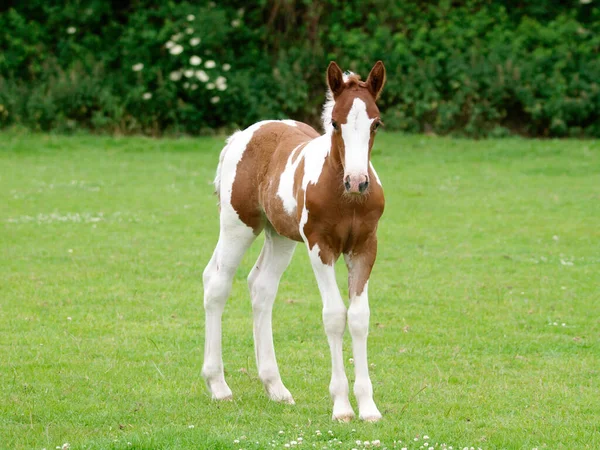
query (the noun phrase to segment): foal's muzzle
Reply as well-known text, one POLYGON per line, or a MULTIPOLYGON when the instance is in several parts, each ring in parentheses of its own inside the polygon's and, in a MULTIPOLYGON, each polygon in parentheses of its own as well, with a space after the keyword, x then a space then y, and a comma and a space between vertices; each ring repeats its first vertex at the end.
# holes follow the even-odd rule
POLYGON ((344 179, 344 183, 345 189, 347 193, 356 194, 363 194, 367 190, 369 183, 369 177, 366 175, 347 175, 344 179))

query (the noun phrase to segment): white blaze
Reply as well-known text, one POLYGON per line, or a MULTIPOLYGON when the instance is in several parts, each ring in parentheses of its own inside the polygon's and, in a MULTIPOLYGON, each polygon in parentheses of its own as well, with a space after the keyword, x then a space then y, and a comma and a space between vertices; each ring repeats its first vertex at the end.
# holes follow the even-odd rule
POLYGON ((341 125, 341 131, 344 142, 345 150, 345 160, 344 162, 345 174, 350 175, 367 175, 369 166, 369 143, 371 130, 371 126, 374 120, 369 118, 367 114, 365 102, 359 98, 355 98, 347 118, 347 123, 341 125))

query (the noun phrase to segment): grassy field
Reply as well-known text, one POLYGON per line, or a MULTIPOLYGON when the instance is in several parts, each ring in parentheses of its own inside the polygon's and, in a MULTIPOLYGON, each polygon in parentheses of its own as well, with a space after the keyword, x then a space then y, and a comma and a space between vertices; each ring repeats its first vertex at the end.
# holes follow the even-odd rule
MULTIPOLYGON (((369 350, 375 398, 385 420, 376 424, 333 424, 329 397, 330 357, 321 320, 321 303, 305 249, 300 246, 282 281, 274 313, 274 338, 283 379, 298 404, 294 406, 269 403, 255 371, 251 310, 245 279, 259 252, 262 238, 251 248, 238 273, 224 316, 224 357, 227 379, 235 397, 234 402, 212 403, 200 375, 203 351, 202 271, 218 238, 217 207, 211 184, 223 139, 215 138, 164 140, 86 136, 64 137, 10 133, 0 134, 0 449, 54 449, 68 442, 72 449, 252 449, 275 448, 359 449, 374 447, 401 448, 550 449, 600 449, 600 141, 468 140, 380 134, 372 157, 386 190, 387 206, 380 228, 380 251, 370 284, 371 322, 369 350)), ((345 358, 351 358, 348 332, 345 341, 345 358)), ((339 265, 340 283, 344 291, 344 267, 339 265)), ((350 362, 346 373, 354 380, 350 362)))

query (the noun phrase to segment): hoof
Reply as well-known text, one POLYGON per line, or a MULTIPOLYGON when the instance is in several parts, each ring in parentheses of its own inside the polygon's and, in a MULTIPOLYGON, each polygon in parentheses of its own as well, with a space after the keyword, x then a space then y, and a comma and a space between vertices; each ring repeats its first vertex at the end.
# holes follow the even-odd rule
POLYGON ((347 423, 351 421, 351 420, 355 418, 355 414, 350 405, 344 407, 337 410, 334 409, 332 416, 332 420, 337 421, 341 423, 347 423))
POLYGON ((210 391, 212 395, 212 400, 223 401, 231 401, 233 398, 232 391, 224 381, 222 382, 216 382, 208 385, 210 391))
POLYGON ((347 423, 351 422, 354 418, 355 416, 353 412, 352 414, 340 415, 339 416, 333 415, 332 418, 333 420, 338 422, 341 423, 347 423))
POLYGON ((361 414, 360 419, 366 422, 377 422, 381 420, 383 418, 382 417, 381 413, 377 412, 376 414, 362 415, 361 414))

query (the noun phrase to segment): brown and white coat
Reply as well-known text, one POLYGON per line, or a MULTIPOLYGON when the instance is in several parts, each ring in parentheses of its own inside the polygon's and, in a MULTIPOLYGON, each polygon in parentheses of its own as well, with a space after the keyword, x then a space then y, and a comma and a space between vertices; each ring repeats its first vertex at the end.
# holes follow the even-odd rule
POLYGON ((326 72, 329 90, 323 116, 325 134, 321 135, 308 125, 291 120, 259 122, 231 136, 221 153, 215 183, 220 202, 220 233, 216 248, 203 274, 206 321, 205 359, 202 372, 214 399, 227 399, 233 396, 224 378, 221 345, 221 316, 230 291, 233 277, 243 255, 256 237, 264 230, 266 237, 263 249, 248 278, 253 310, 255 349, 259 376, 272 400, 294 403, 292 396, 281 380, 274 352, 271 321, 273 305, 280 279, 292 256, 297 242, 305 242, 323 301, 323 320, 331 352, 332 374, 329 388, 333 399, 333 419, 347 421, 355 415, 348 399, 349 390, 342 354, 342 339, 347 321, 352 336, 355 371, 354 391, 362 420, 379 421, 381 415, 374 402, 367 360, 367 338, 369 322, 368 282, 377 252, 377 226, 384 209, 384 198, 381 183, 370 161, 371 150, 380 118, 376 102, 385 82, 385 68, 379 60, 364 83, 354 74, 345 75, 333 61, 326 72), (344 256, 348 269, 350 305, 347 310, 336 283, 334 265, 340 254, 344 256))

